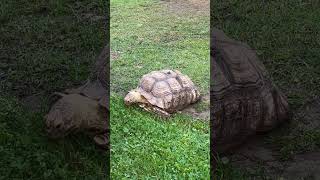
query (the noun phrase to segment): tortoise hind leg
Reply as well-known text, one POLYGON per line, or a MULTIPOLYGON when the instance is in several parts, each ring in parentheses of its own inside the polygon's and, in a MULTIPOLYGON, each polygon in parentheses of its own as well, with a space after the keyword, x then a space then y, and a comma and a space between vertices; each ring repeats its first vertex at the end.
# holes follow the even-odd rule
POLYGON ((171 114, 158 107, 154 106, 148 106, 144 104, 142 104, 138 105, 147 111, 150 112, 155 113, 164 118, 168 118, 171 117, 171 114))

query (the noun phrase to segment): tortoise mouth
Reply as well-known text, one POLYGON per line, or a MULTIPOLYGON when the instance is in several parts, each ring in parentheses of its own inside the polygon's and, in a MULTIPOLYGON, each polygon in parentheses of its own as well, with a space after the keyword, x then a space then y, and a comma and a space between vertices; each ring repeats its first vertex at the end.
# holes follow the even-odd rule
POLYGON ((125 96, 124 101, 125 105, 127 105, 128 106, 136 103, 139 102, 139 98, 137 98, 137 97, 134 93, 130 92, 125 96))
POLYGON ((126 106, 132 105, 133 103, 129 101, 125 100, 124 102, 126 106))

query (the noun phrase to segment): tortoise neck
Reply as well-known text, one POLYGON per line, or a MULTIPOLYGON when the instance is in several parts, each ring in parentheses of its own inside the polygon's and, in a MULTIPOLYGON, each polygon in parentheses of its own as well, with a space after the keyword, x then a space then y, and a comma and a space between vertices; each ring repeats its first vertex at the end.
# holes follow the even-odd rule
POLYGON ((148 102, 146 98, 144 96, 140 95, 141 96, 137 99, 138 103, 140 103, 147 104, 148 102))

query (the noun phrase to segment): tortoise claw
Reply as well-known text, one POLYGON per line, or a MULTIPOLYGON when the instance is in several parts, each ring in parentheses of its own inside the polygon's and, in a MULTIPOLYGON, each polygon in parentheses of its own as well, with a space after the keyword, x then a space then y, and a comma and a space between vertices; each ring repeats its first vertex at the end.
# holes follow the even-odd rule
POLYGON ((94 137, 94 140, 97 146, 103 149, 109 149, 109 139, 107 135, 107 133, 103 134, 97 135, 94 137))

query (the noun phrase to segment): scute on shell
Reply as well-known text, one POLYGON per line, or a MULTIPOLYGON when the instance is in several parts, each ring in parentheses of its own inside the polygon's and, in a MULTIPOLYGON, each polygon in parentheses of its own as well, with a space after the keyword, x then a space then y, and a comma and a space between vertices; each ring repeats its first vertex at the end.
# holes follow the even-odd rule
POLYGON ((281 123, 288 119, 288 114, 289 110, 287 100, 285 96, 271 81, 265 68, 257 56, 254 50, 245 44, 231 39, 225 35, 222 31, 216 29, 212 29, 211 55, 212 63, 211 76, 212 82, 210 91, 211 101, 213 108, 211 109, 213 124, 212 132, 211 136, 216 145, 221 152, 226 151, 231 147, 240 143, 252 135, 258 132, 265 132, 272 129, 281 123))
POLYGON ((84 131, 95 136, 94 140, 96 144, 103 148, 109 148, 108 144, 109 125, 108 121, 109 113, 109 86, 108 88, 109 78, 108 74, 109 68, 109 60, 108 62, 109 47, 105 46, 102 52, 96 60, 94 68, 92 70, 91 74, 84 85, 74 89, 68 89, 64 91, 68 94, 57 101, 52 107, 50 111, 46 116, 46 123, 52 135, 57 137, 61 137, 68 133, 71 129, 75 131, 84 131), (55 129, 54 124, 61 123, 62 127, 59 129, 63 130, 55 129))
POLYGON ((161 70, 159 71, 153 71, 143 76, 141 80, 137 89, 140 94, 146 98, 150 104, 157 106, 169 112, 172 112, 183 108, 192 103, 195 103, 200 98, 200 94, 197 88, 188 76, 184 75, 180 72, 176 70, 175 71, 169 70, 161 70))

